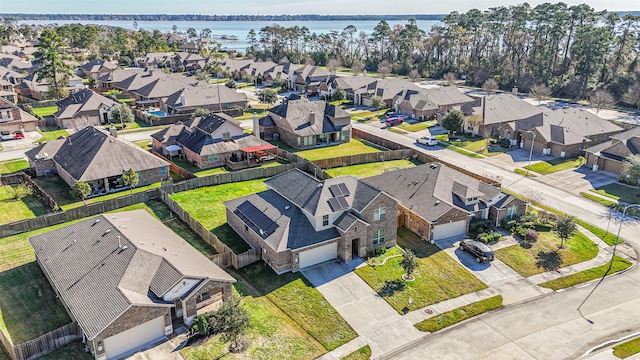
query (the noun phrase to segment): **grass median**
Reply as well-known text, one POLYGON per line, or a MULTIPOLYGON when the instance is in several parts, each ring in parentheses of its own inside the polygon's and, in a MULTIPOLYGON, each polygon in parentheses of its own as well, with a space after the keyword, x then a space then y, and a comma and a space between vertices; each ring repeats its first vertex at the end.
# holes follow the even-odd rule
MULTIPOLYGON (((603 276, 609 267, 608 262, 607 264, 597 267, 589 269, 570 275, 542 283, 538 284, 539 286, 556 290, 567 288, 579 284, 600 278, 603 276)), ((631 262, 618 256, 615 256, 609 275, 622 271, 630 267, 632 264, 631 262)))
POLYGON ((499 295, 467 305, 458 308, 422 321, 414 325, 418 330, 426 332, 435 332, 459 322, 463 321, 481 314, 502 307, 503 297, 499 295))

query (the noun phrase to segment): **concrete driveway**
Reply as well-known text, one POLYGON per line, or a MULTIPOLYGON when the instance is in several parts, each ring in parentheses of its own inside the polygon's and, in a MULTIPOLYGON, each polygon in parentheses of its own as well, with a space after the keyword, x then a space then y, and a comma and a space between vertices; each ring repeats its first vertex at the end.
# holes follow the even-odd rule
POLYGON ((503 297, 505 305, 515 303, 550 292, 552 290, 539 287, 535 284, 523 277, 501 261, 497 259, 489 263, 477 263, 474 256, 467 252, 460 249, 458 245, 465 237, 457 237, 435 241, 436 245, 442 249, 454 259, 466 268, 480 280, 492 288, 498 291, 503 297))
POLYGON ((130 355, 121 357, 120 360, 185 360, 179 352, 179 351, 186 342, 186 334, 183 333, 171 339, 164 338, 161 340, 155 341, 144 346, 140 351, 130 355))
POLYGON ((548 185, 558 188, 563 189, 568 192, 578 195, 583 192, 609 184, 613 183, 618 181, 619 176, 605 171, 593 171, 589 168, 585 166, 582 166, 577 169, 562 171, 539 177, 538 181, 544 182, 548 185))
POLYGON ((352 271, 363 262, 360 258, 347 264, 340 263, 335 261, 319 264, 301 271, 360 336, 372 348, 372 357, 376 357, 389 351, 399 344, 405 343, 425 335, 415 328, 411 322, 396 311, 365 282, 352 271))

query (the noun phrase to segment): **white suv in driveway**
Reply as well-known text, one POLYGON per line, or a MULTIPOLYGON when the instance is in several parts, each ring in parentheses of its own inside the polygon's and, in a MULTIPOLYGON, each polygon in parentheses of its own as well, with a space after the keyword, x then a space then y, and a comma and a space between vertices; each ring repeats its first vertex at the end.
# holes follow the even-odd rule
POLYGON ((438 143, 435 137, 431 136, 424 136, 416 139, 416 143, 430 146, 434 146, 438 144, 438 143))
POLYGON ((8 131, 1 131, 0 134, 0 139, 4 141, 8 140, 12 140, 15 139, 15 136, 8 131))

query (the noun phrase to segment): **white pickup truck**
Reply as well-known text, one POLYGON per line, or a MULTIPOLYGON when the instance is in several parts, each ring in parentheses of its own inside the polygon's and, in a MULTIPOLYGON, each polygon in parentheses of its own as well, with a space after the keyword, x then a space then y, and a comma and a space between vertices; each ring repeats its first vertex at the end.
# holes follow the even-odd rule
POLYGON ((431 136, 424 136, 416 139, 416 143, 431 146, 433 146, 438 144, 438 142, 435 137, 431 136))

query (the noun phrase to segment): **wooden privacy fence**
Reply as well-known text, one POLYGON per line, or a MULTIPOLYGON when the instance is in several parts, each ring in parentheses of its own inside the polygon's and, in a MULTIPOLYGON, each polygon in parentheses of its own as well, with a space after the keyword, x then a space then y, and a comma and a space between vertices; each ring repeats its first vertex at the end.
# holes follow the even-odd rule
POLYGON ((82 338, 82 331, 76 322, 72 322, 35 339, 26 343, 13 346, 14 354, 13 360, 29 360, 38 358, 74 341, 82 338))
POLYGON ((313 163, 320 168, 325 169, 369 163, 406 159, 418 157, 417 151, 410 149, 405 149, 403 150, 392 150, 383 152, 359 154, 326 159, 318 160, 314 160, 313 163))
POLYGON ((51 213, 34 218, 19 221, 7 224, 0 225, 0 237, 11 236, 19 233, 31 231, 47 227, 58 224, 96 215, 106 212, 111 211, 160 197, 160 189, 151 189, 146 191, 111 199, 96 203, 84 205, 80 207, 64 211, 51 213))
MULTIPOLYGON (((352 131, 353 132, 353 136, 390 149, 401 150, 406 150, 411 153, 410 157, 415 159, 423 163, 436 162, 440 163, 448 167, 463 173, 481 181, 500 188, 502 183, 486 176, 480 175, 458 166, 442 160, 435 156, 427 154, 394 142, 390 140, 382 138, 376 135, 354 128, 352 131)), ((389 152, 391 157, 392 152, 389 152)))
POLYGON ((35 196, 42 200, 49 209, 56 211, 59 209, 57 202, 45 191, 35 182, 34 182, 30 176, 23 172, 20 172, 12 174, 6 175, 0 177, 0 185, 10 185, 25 184, 31 188, 35 196))
POLYGON ((206 242, 219 253, 208 258, 222 268, 231 266, 236 270, 253 263, 261 259, 261 254, 259 249, 251 249, 241 254, 236 254, 214 234, 209 231, 208 229, 195 219, 174 200, 166 192, 162 191, 161 196, 162 201, 184 222, 206 242))
MULTIPOLYGON (((6 350, 11 358, 11 359, 15 360, 16 358, 14 348, 12 343, 4 333, 0 327, 0 344, 1 342, 3 348, 6 349, 6 350)), ((0 352, 2 352, 2 349, 0 349, 0 352)))
POLYGON ((196 178, 196 175, 179 166, 156 151, 152 149, 149 151, 154 155, 170 163, 170 170, 175 173, 181 176, 182 178, 187 180, 196 178))

